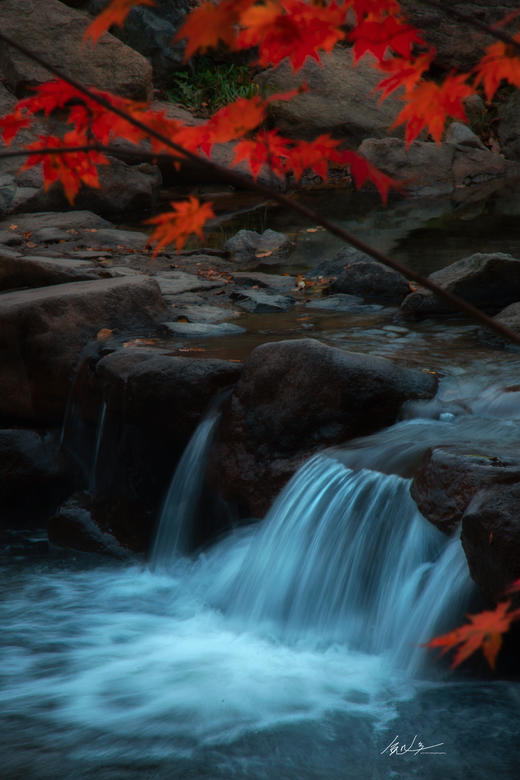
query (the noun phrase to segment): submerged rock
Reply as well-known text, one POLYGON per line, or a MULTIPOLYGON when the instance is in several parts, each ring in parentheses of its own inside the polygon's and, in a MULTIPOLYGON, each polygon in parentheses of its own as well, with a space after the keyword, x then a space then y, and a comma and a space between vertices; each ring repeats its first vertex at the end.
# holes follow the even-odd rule
POLYGON ((127 559, 132 555, 126 548, 122 547, 112 534, 100 528, 93 518, 90 506, 90 496, 79 494, 69 498, 48 521, 48 537, 50 543, 63 547, 85 552, 96 552, 123 560, 127 559))
POLYGON ((243 373, 224 409, 222 422, 212 456, 212 469, 215 482, 220 486, 224 496, 236 502, 244 515, 262 515, 290 476, 310 454, 331 445, 375 431, 394 422, 404 401, 413 398, 429 398, 435 393, 436 381, 430 374, 396 365, 385 359, 345 351, 327 346, 312 338, 263 344, 253 351, 245 364, 243 373))

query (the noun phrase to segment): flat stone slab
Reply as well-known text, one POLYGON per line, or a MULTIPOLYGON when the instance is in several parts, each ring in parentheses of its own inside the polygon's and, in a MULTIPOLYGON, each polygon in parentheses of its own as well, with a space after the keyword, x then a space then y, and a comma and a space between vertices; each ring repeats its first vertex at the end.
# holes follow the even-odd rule
POLYGON ((99 279, 110 275, 107 271, 95 267, 92 263, 82 260, 63 258, 57 259, 35 256, 23 256, 12 258, 4 257, 0 252, 0 290, 9 290, 24 287, 38 287, 78 281, 99 279))
POLYGON ((200 304, 176 304, 172 305, 174 312, 177 317, 185 317, 189 322, 210 323, 217 323, 222 322, 239 317, 241 313, 230 309, 226 307, 213 306, 209 304, 202 303, 200 304))
POLYGON ((295 290, 297 282, 296 277, 292 276, 283 276, 261 272, 237 272, 232 274, 233 278, 242 285, 251 286, 256 286, 282 293, 288 293, 295 290))
POLYGON ((237 335, 247 332, 243 327, 231 323, 171 322, 165 322, 164 324, 168 329, 172 333, 179 336, 190 337, 212 337, 230 335, 237 335))
POLYGON ((343 312, 366 312, 379 310, 384 307, 379 304, 365 304, 361 297, 345 294, 335 294, 323 298, 319 298, 309 301, 306 305, 310 308, 314 308, 323 310, 343 312))
POLYGON ((182 271, 173 271, 166 274, 159 274, 154 277, 158 284, 163 295, 175 295, 192 291, 222 287, 224 283, 221 281, 210 281, 200 278, 194 274, 190 274, 182 271))
POLYGON ((232 293, 231 297, 243 308, 252 313, 261 313, 285 311, 291 307, 296 300, 291 296, 268 293, 260 290, 242 290, 239 292, 232 293))
POLYGON ((113 228, 112 223, 98 215, 86 210, 76 210, 78 211, 58 212, 52 211, 48 212, 28 213, 14 215, 8 218, 0 220, 0 230, 8 230, 16 235, 39 230, 46 228, 70 230, 113 228), (11 230, 12 225, 17 226, 11 230))

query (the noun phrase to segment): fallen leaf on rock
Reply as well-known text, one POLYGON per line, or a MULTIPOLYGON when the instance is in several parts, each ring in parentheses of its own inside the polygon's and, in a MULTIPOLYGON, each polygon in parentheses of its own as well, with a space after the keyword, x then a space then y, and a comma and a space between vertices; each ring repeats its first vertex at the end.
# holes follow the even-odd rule
POLYGON ((262 258, 267 257, 273 254, 272 250, 268 250, 270 251, 260 252, 255 254, 255 257, 258 258, 262 258))
POLYGON ((18 225, 14 224, 10 224, 12 225, 9 225, 9 229, 12 230, 16 230, 18 229, 18 225))
POLYGON ((182 347, 177 351, 185 353, 194 352, 203 352, 207 351, 204 348, 200 347, 182 347))
POLYGON ((112 330, 108 328, 103 328, 98 331, 96 338, 100 341, 105 341, 112 337, 113 335, 113 330, 112 330))

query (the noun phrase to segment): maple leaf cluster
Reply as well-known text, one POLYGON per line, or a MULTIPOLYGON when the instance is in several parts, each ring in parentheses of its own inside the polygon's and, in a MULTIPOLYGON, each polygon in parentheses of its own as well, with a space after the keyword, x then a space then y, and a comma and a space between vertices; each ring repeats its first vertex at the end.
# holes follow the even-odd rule
MULTIPOLYGON (((425 130, 439 143, 448 117, 466 120, 464 101, 481 87, 490 101, 503 80, 520 88, 520 58, 515 47, 500 41, 490 46, 477 66, 469 73, 450 73, 439 83, 427 76, 435 57, 435 49, 425 42, 419 30, 408 22, 398 0, 206 0, 202 0, 186 18, 175 39, 186 41, 185 58, 223 44, 231 51, 255 50, 259 66, 276 65, 287 58, 295 72, 301 68, 308 57, 320 62, 320 54, 330 52, 340 40, 352 44, 355 64, 368 53, 383 76, 377 88, 382 101, 398 89, 404 105, 393 126, 404 124, 407 146, 425 130)), ((195 127, 167 118, 163 111, 90 88, 90 95, 104 98, 104 106, 62 79, 37 87, 34 95, 19 102, 11 113, 0 119, 0 133, 8 146, 20 131, 31 127, 37 115, 64 111, 69 128, 62 138, 54 135, 41 136, 27 148, 30 154, 24 167, 41 164, 46 189, 58 180, 72 204, 81 185, 99 187, 98 166, 109 162, 100 148, 120 138, 138 145, 147 142, 154 154, 210 156, 214 143, 236 142, 233 165, 246 162, 255 180, 264 166, 281 178, 291 174, 297 182, 309 170, 326 179, 330 164, 348 167, 357 186, 371 180, 385 200, 391 187, 400 186, 354 152, 343 148, 337 140, 325 134, 312 141, 291 140, 263 127, 272 100, 289 99, 298 92, 268 97, 242 98, 221 109, 205 123, 195 127), (64 152, 65 147, 73 147, 76 151, 64 152)), ((168 231, 166 218, 156 221, 155 237, 158 246, 165 246, 167 234, 179 249, 188 236, 188 226, 198 235, 203 214, 209 216, 212 204, 197 204, 191 198, 184 209, 175 207, 169 213, 171 226, 168 231), (195 219, 194 208, 201 209, 201 221, 195 219)), ((93 44, 113 25, 122 25, 134 5, 154 6, 153 0, 112 0, 87 29, 84 39, 93 44)))

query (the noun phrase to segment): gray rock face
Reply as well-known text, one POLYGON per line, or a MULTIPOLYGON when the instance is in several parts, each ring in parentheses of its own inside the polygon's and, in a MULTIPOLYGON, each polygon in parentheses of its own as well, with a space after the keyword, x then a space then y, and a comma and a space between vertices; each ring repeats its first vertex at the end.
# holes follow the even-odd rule
POLYGON ((498 135, 502 151, 508 159, 520 160, 520 93, 516 91, 503 102, 498 105, 498 135))
POLYGON ((45 286, 78 281, 98 279, 109 275, 106 271, 97 268, 90 262, 67 258, 57 259, 33 256, 28 256, 12 258, 4 257, 0 249, 0 291, 19 288, 45 286))
POLYGON ((471 575, 485 596, 492 602, 504 597, 504 591, 507 586, 520 577, 520 520, 518 509, 520 502, 520 483, 509 485, 501 485, 486 487, 478 492, 474 497, 463 516, 461 539, 470 569, 471 575))
MULTIPOLYGON (((520 299, 520 260, 504 253, 477 253, 454 263, 428 276, 441 287, 487 311, 495 312, 510 303, 520 299)), ((402 303, 401 310, 405 316, 426 316, 454 311, 449 304, 428 290, 420 289, 408 295, 402 303)))
POLYGON ((165 322, 164 325, 173 334, 180 337, 194 337, 199 338, 235 335, 245 333, 245 329, 240 326, 230 323, 212 323, 175 321, 173 322, 165 322))
POLYGON ((0 383, 0 415, 15 420, 61 423, 71 380, 81 351, 89 340, 102 328, 123 328, 130 331, 137 329, 146 335, 156 327, 158 320, 166 318, 166 306, 154 281, 140 277, 131 277, 71 283, 7 293, 0 296, 0 357, 3 368, 0 383))
MULTIPOLYGON (((267 71, 256 78, 268 93, 283 92, 296 87, 303 82, 308 83, 309 91, 297 96, 289 101, 281 101, 273 104, 273 112, 281 132, 297 137, 310 138, 326 132, 346 139, 351 145, 358 144, 365 138, 387 137, 389 129, 403 105, 397 98, 391 97, 379 105, 374 89, 381 80, 380 74, 371 66, 370 56, 366 56, 354 67, 352 49, 337 49, 330 54, 322 56, 322 68, 313 60, 308 59, 301 72, 294 74, 286 61, 276 69, 267 71)), ((391 133, 401 136, 403 130, 398 128, 391 133)))
MULTIPOLYGON (((37 53, 59 69, 66 63, 68 75, 86 84, 137 100, 149 100, 152 95, 152 69, 146 59, 109 34, 102 36, 94 48, 79 45, 90 20, 87 16, 72 9, 57 0, 1 0, 0 5, 0 26, 3 32, 37 53)), ((29 87, 43 83, 52 78, 48 71, 7 46, 3 46, 0 56, 0 70, 8 86, 19 96, 23 95, 29 87)))
POLYGON ((254 350, 246 362, 242 376, 225 407, 218 441, 213 450, 213 468, 216 480, 227 497, 235 500, 245 514, 262 515, 283 485, 304 459, 317 450, 378 429, 395 421, 402 403, 409 398, 427 398, 434 394, 436 383, 433 377, 422 372, 393 365, 390 361, 328 347, 313 338, 264 344, 254 350))
MULTIPOLYGON (((494 319, 498 322, 507 327, 515 333, 520 335, 520 302, 516 302, 511 304, 502 310, 494 319)), ((479 332, 479 337, 481 341, 491 346, 501 348, 505 348, 518 351, 519 347, 502 338, 496 333, 487 328, 482 328, 479 332)))

